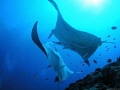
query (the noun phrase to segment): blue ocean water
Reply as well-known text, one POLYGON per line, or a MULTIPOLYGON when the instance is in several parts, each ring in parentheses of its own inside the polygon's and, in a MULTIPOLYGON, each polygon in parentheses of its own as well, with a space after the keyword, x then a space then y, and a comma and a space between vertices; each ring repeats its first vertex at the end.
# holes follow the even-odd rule
POLYGON ((53 35, 51 39, 47 40, 47 38, 51 31, 55 26, 57 18, 57 12, 48 0, 0 0, 0 86, 0 90, 49 90, 47 89, 54 90, 59 90, 57 89, 63 90, 68 87, 70 83, 74 83, 76 80, 84 78, 88 74, 89 74, 99 67, 101 68, 107 64, 107 59, 112 59, 112 62, 115 62, 117 57, 120 55, 120 30, 119 26, 120 22, 120 0, 54 0, 57 4, 64 19, 73 27, 81 31, 85 31, 100 37, 103 41, 106 40, 111 42, 115 42, 115 45, 107 43, 103 44, 96 51, 89 59, 90 63, 90 67, 86 66, 88 65, 83 62, 83 59, 76 53, 72 51, 67 49, 63 49, 63 46, 55 45, 61 55, 64 61, 69 68, 74 71, 83 71, 83 73, 75 74, 70 75, 67 80, 62 81, 62 83, 58 85, 58 83, 53 81, 56 77, 55 73, 52 68, 46 68, 49 64, 48 60, 41 50, 34 44, 31 38, 31 33, 33 25, 38 20, 38 33, 41 38, 41 42, 44 43, 47 41, 59 41, 53 35), (110 28, 114 26, 118 27, 114 31, 110 28), (110 47, 109 51, 106 50, 106 46, 110 47), (97 63, 94 63, 93 60, 97 60, 97 63), (112 39, 117 38, 114 40, 112 39), (110 35, 110 37, 107 36, 110 35), (116 48, 113 47, 116 46, 116 48), (84 67, 83 64, 84 63, 84 67))

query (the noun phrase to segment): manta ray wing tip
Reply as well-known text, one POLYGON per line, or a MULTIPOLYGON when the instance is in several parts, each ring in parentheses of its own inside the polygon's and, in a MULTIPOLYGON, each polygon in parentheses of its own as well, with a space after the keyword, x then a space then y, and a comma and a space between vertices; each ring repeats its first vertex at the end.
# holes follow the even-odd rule
POLYGON ((52 3, 54 1, 52 0, 47 0, 52 3))

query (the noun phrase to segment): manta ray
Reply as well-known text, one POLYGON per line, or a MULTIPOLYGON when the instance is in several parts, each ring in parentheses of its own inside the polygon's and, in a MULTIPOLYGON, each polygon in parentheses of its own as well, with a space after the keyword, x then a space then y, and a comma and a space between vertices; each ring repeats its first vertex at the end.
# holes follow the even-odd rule
POLYGON ((90 64, 88 60, 89 57, 96 51, 98 47, 102 45, 102 43, 112 43, 114 42, 101 41, 101 38, 99 38, 96 36, 90 33, 78 30, 77 30, 68 24, 63 18, 56 3, 52 0, 48 0, 55 8, 57 10, 58 14, 56 25, 55 27, 50 34, 48 38, 48 39, 51 38, 52 34, 53 35, 60 41, 58 42, 52 42, 63 46, 64 49, 69 49, 77 53, 83 58, 84 62, 88 64, 89 67, 90 65, 90 64))
POLYGON ((50 67, 51 66, 54 70, 56 74, 55 82, 60 81, 67 79, 70 74, 77 73, 82 73, 80 72, 74 72, 72 71, 67 67, 59 53, 58 53, 56 49, 54 50, 49 44, 49 43, 42 44, 39 38, 38 39, 37 28, 37 23, 39 22, 36 22, 33 27, 32 32, 32 39, 35 44, 41 49, 48 59, 50 63, 51 64, 47 67, 50 67))

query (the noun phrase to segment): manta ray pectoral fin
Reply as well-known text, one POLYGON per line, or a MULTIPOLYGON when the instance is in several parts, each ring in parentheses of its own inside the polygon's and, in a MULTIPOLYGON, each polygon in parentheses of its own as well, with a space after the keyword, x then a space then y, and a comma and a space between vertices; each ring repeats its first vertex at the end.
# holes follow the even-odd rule
POLYGON ((53 0, 47 0, 52 3, 53 3, 53 0))
POLYGON ((102 41, 102 43, 107 43, 116 44, 113 42, 102 41))
POLYGON ((33 42, 42 50, 47 57, 48 57, 45 49, 40 41, 38 37, 37 29, 37 25, 38 21, 34 24, 31 35, 32 37, 33 42))
POLYGON ((61 42, 57 42, 51 41, 54 43, 60 45, 62 45, 61 42))
POLYGON ((59 14, 59 10, 57 4, 53 1, 55 0, 48 0, 55 8, 58 12, 59 14))
POLYGON ((51 32, 48 37, 49 40, 51 38, 53 34, 53 30, 51 30, 51 32))
POLYGON ((51 67, 51 65, 48 65, 47 68, 51 67))

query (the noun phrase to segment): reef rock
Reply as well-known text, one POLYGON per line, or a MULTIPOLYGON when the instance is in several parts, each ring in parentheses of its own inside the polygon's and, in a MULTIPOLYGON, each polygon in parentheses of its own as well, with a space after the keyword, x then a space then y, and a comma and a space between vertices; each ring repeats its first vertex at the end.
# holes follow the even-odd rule
POLYGON ((117 61, 112 63, 108 64, 102 68, 97 68, 93 73, 89 74, 84 78, 75 82, 76 83, 72 83, 64 90, 109 90, 116 89, 120 89, 120 57, 117 57, 117 61))

